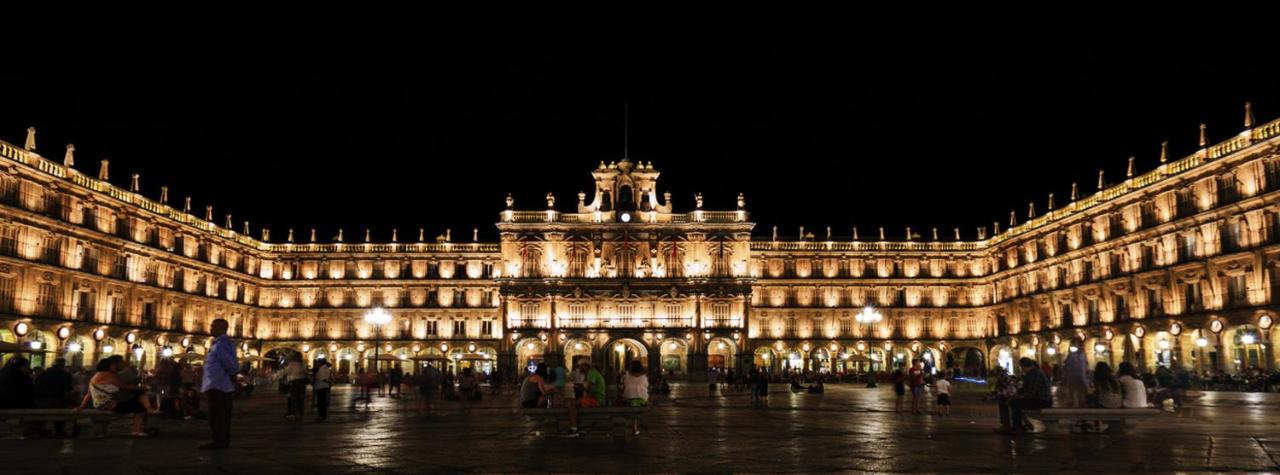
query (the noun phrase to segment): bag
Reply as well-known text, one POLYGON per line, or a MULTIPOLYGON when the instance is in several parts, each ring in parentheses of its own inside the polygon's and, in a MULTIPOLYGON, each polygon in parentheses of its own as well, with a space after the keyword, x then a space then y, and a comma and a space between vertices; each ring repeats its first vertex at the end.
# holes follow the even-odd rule
POLYGON ((1098 406, 1109 409, 1116 409, 1121 407, 1123 402, 1123 395, 1119 392, 1115 392, 1099 391, 1096 397, 1098 406))
POLYGON ((592 397, 589 396, 578 399, 580 407, 585 408, 596 408, 600 407, 600 401, 592 397))

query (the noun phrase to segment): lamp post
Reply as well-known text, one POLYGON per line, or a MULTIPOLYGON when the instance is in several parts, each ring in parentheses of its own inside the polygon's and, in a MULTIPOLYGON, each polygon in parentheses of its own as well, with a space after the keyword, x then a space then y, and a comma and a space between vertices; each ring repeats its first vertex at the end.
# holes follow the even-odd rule
POLYGON ((378 370, 378 358, 379 354, 381 330, 382 326, 391 322, 392 316, 380 307, 376 307, 364 315, 364 321, 368 324, 374 327, 375 340, 374 351, 374 373, 377 374, 378 370))

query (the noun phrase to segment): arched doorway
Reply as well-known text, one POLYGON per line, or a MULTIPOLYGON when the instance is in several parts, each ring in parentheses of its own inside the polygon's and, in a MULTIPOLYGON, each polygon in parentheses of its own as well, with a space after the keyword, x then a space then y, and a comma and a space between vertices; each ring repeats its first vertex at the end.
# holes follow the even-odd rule
POLYGON ((1015 374, 1016 359, 1014 351, 1009 347, 1001 345, 992 350, 992 359, 994 363, 993 370, 1002 371, 1008 374, 1015 374))
POLYGON ((544 355, 546 346, 544 342, 537 338, 526 338, 518 343, 516 347, 517 359, 517 364, 526 371, 533 372, 536 368, 538 364, 544 362, 544 355))
POLYGON ((831 358, 829 352, 824 348, 814 348, 809 354, 810 369, 816 372, 826 374, 831 372, 831 358))
POLYGON ((688 345, 685 341, 677 338, 671 338, 660 343, 660 355, 661 369, 669 375, 684 374, 687 372, 688 345))
POLYGON ((768 347, 759 347, 754 351, 753 364, 756 368, 775 373, 776 369, 775 365, 778 359, 772 349, 768 347))
POLYGON ((716 370, 731 370, 735 369, 736 344, 730 340, 720 337, 716 337, 709 340, 708 355, 708 368, 716 370))
POLYGON ((922 361, 925 374, 936 374, 939 370, 939 364, 941 360, 940 353, 938 350, 928 347, 921 347, 921 350, 919 354, 922 361))
POLYGON ((972 347, 957 347, 948 352, 948 360, 947 364, 948 368, 957 369, 960 374, 968 376, 981 376, 985 374, 986 366, 983 353, 979 349, 972 347))
POLYGON ((1240 374, 1256 368, 1260 369, 1264 367, 1263 357, 1264 353, 1262 345, 1264 344, 1261 333, 1258 328, 1251 325, 1240 325, 1224 333, 1223 338, 1224 347, 1228 356, 1227 360, 1233 372, 1240 374))
POLYGON ((585 361, 590 363, 592 358, 592 345, 590 341, 578 338, 574 338, 565 341, 563 351, 567 369, 573 370, 580 361, 585 361))
POLYGON ((641 343, 635 340, 627 338, 622 338, 611 341, 604 349, 603 360, 606 374, 619 374, 625 371, 626 367, 633 361, 639 361, 643 367, 648 367, 648 349, 641 343))

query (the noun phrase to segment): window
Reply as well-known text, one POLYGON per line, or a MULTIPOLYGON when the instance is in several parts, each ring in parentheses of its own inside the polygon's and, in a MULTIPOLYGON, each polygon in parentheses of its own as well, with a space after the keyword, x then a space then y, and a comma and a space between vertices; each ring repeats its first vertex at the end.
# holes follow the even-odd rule
POLYGON ((540 306, 538 302, 526 302, 521 304, 521 312, 520 317, 526 322, 530 324, 539 316, 540 306))
POLYGON ((36 305, 37 303, 37 310, 41 315, 54 316, 56 301, 56 287, 51 283, 39 283, 36 305))
MULTIPOLYGON (((573 325, 577 326, 585 324, 586 306, 585 304, 569 304, 568 321, 573 325)), ((490 332, 483 332, 487 334, 490 332)))
POLYGON ((429 320, 425 322, 426 332, 427 336, 438 336, 438 322, 435 320, 429 320))
POLYGON ((630 324, 634 318, 635 304, 619 304, 617 307, 617 315, 619 320, 625 324, 630 324))
POLYGON ((466 332, 466 322, 463 320, 454 320, 453 323, 453 337, 465 336, 466 332))
POLYGON ((493 326, 494 321, 490 320, 483 320, 482 323, 482 328, 481 330, 482 336, 488 337, 494 335, 493 326))

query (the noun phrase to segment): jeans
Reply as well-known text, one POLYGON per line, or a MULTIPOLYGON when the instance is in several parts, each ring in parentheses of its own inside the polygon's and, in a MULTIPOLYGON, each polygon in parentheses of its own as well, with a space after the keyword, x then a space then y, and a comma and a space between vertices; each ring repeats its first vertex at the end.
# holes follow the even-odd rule
POLYGON ((316 400, 315 404, 319 419, 323 420, 327 419, 329 405, 330 403, 331 389, 327 388, 322 389, 314 389, 313 392, 316 400))
POLYGON ((224 447, 229 446, 230 434, 230 425, 232 409, 232 393, 215 390, 210 390, 205 393, 209 401, 209 422, 213 437, 213 443, 224 447))
POLYGON ((288 400, 287 415, 294 415, 301 416, 303 413, 303 409, 306 387, 306 380, 296 380, 288 383, 288 400))

